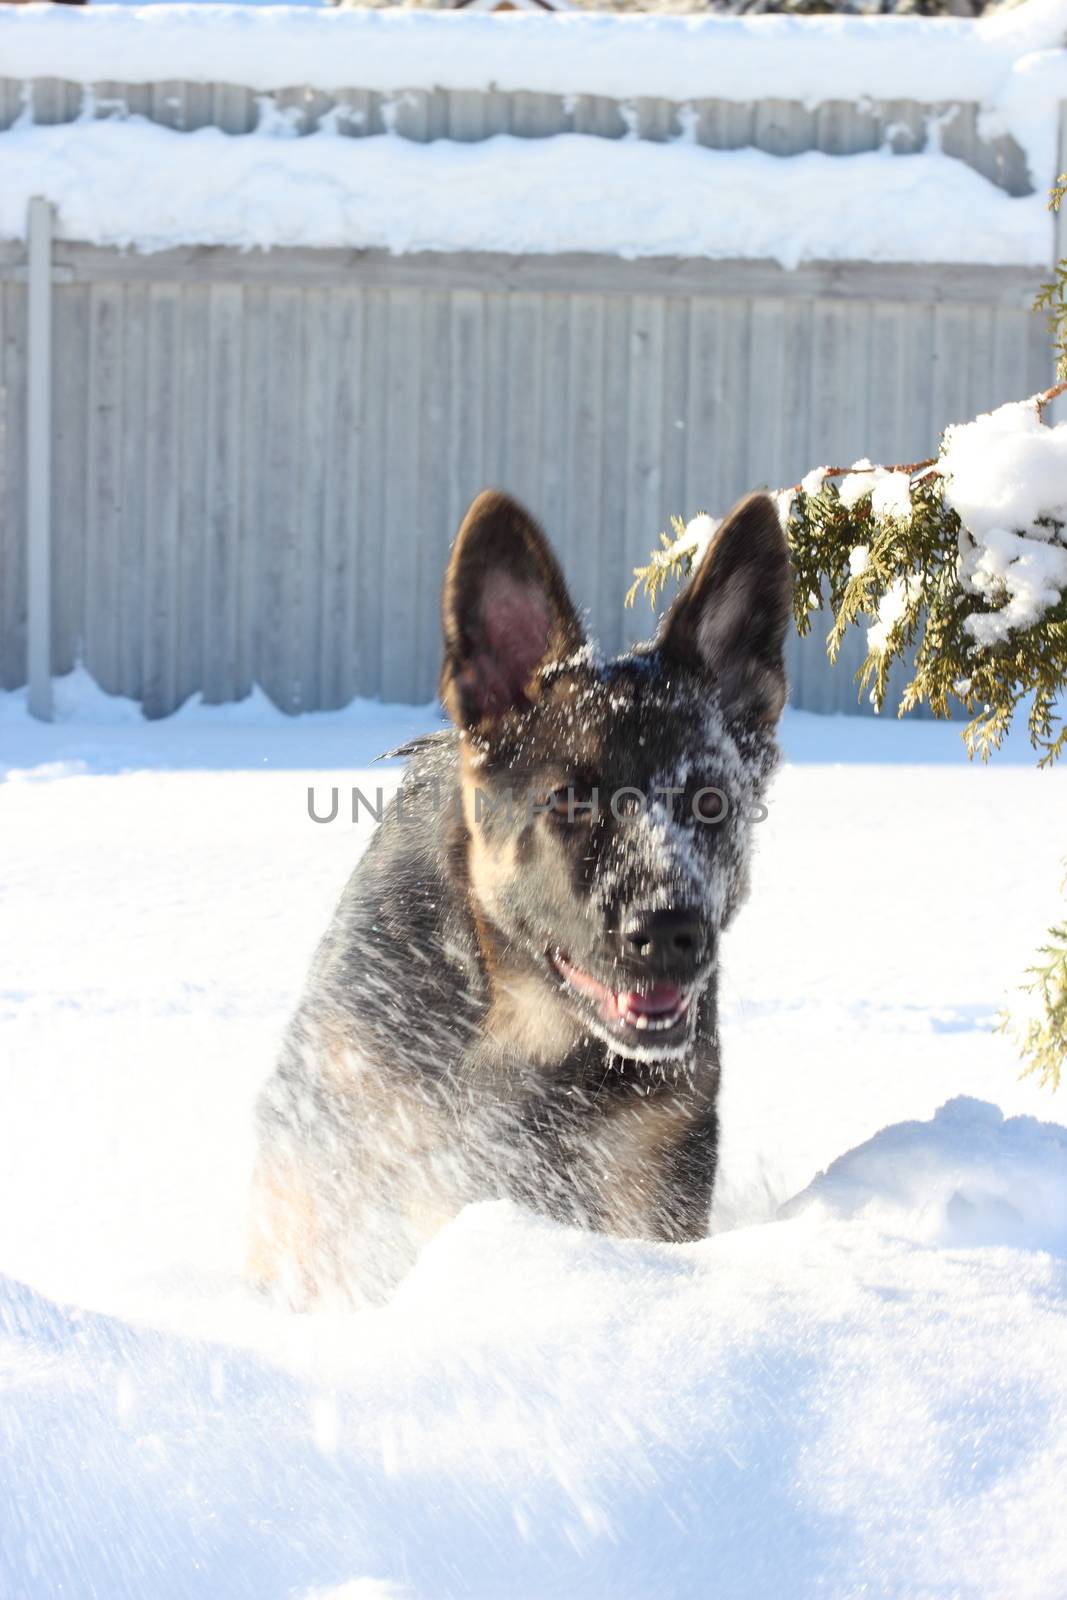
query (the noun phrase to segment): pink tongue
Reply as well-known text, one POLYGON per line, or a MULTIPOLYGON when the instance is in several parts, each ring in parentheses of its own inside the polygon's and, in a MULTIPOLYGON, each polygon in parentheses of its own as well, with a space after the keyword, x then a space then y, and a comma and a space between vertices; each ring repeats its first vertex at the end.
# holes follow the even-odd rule
POLYGON ((606 1020, 620 1019, 631 1022, 640 1017, 655 1018, 670 1015, 680 1007, 683 1001, 683 991, 675 984, 660 982, 644 993, 632 991, 613 992, 591 975, 571 965, 560 953, 554 958, 561 972, 574 987, 599 1003, 606 1020))
POLYGON ((630 992, 620 992, 615 999, 620 1013, 642 1015, 653 1017, 668 1014, 676 1010, 682 1001, 682 991, 678 986, 668 983, 660 983, 644 993, 630 992))

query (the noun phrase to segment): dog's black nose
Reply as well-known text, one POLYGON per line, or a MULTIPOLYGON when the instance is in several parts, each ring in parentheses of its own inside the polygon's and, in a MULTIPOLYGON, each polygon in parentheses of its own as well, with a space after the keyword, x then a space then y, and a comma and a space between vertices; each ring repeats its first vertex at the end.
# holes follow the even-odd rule
POLYGON ((701 918, 690 908, 631 912, 623 924, 622 939, 624 955, 637 959, 654 971, 664 974, 696 966, 703 941, 701 918))

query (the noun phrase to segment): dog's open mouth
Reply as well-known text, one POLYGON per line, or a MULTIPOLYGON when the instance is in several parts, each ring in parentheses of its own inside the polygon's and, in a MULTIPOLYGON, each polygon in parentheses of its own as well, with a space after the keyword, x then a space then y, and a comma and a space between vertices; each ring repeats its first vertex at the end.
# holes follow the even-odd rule
POLYGON ((549 955, 552 965, 567 987, 590 1003, 602 1023, 620 1040, 630 1039, 648 1045, 672 1042, 677 1035, 687 1031, 688 1015, 694 991, 666 981, 653 982, 639 990, 614 990, 587 972, 573 965, 563 953, 557 950, 549 955))

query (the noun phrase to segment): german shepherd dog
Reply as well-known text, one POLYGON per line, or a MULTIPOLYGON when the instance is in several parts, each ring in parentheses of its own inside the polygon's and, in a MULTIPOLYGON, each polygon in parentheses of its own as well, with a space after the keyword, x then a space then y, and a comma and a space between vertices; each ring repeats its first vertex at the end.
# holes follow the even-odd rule
POLYGON ((400 791, 343 893, 259 1107, 250 1273, 292 1304, 378 1302, 401 1277, 425 1239, 470 1200, 505 1197, 565 1221, 620 1235, 681 1242, 704 1235, 717 1160, 719 1060, 716 969, 720 938, 746 892, 750 829, 777 758, 774 732, 786 695, 782 645, 790 612, 791 568, 775 505, 766 495, 749 496, 724 522, 652 642, 605 662, 586 641, 557 563, 537 523, 508 496, 486 491, 471 506, 452 549, 443 592, 442 700, 455 727, 393 752, 411 757, 400 791))

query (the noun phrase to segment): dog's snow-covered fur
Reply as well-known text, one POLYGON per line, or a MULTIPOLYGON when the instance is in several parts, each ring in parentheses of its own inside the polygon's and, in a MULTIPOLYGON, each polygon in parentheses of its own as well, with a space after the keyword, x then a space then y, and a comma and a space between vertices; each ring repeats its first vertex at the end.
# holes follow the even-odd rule
POLYGON ((473 504, 454 545, 444 588, 442 697, 455 728, 414 743, 402 790, 342 895, 260 1105, 251 1273, 292 1301, 378 1299, 397 1281, 422 1241, 470 1199, 507 1196, 567 1221, 621 1234, 673 1240, 698 1238, 706 1227, 716 1164, 719 1063, 715 978, 719 939, 745 892, 750 829, 777 757, 773 733, 786 694, 782 652, 791 596, 787 550, 772 500, 752 495, 727 518, 652 643, 605 662, 586 641, 552 552, 535 522, 507 496, 487 492, 473 504))

